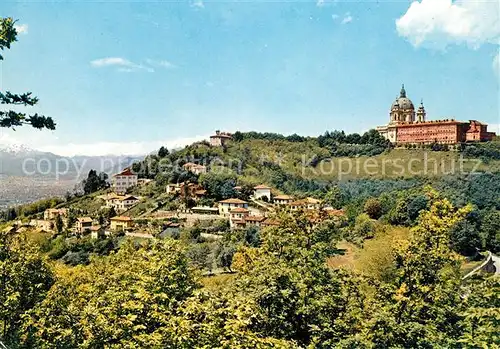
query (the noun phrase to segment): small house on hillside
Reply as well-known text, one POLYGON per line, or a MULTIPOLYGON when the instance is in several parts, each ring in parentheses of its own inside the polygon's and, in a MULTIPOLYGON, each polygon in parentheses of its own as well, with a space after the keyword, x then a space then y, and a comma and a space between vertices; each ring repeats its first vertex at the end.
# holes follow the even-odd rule
POLYGON ((61 216, 62 218, 66 218, 68 215, 68 210, 65 208, 58 209, 52 208, 48 209, 47 208, 44 212, 44 220, 53 220, 57 218, 57 216, 61 216))
POLYGON ((239 208, 247 209, 248 207, 248 202, 245 201, 240 199, 235 198, 231 198, 229 199, 223 200, 219 202, 219 214, 223 216, 229 216, 232 209, 239 208))
POLYGON ((253 195, 255 199, 260 199, 267 198, 267 201, 270 202, 271 200, 271 187, 264 185, 259 185, 254 187, 254 195, 253 195))
POLYGON ((90 230, 92 239, 97 239, 104 238, 105 236, 105 232, 102 226, 98 225, 94 225, 96 226, 91 226, 90 230))
POLYGON ((197 164, 195 163, 189 162, 185 164, 184 163, 183 168, 185 170, 193 173, 199 175, 207 172, 207 170, 206 166, 197 164))
POLYGON ((293 201, 289 203, 290 208, 292 211, 303 210, 319 210, 321 207, 321 201, 319 200, 314 198, 308 197, 308 198, 301 200, 293 201))
POLYGON ((110 229, 113 231, 125 231, 133 227, 133 219, 127 216, 115 216, 117 217, 112 217, 110 220, 110 229))
POLYGON ((92 226, 93 221, 92 218, 88 217, 79 217, 76 222, 76 231, 77 233, 82 234, 90 231, 92 226))
POLYGON ((287 205, 293 202, 293 197, 292 197, 288 195, 278 195, 273 198, 273 200, 274 204, 279 205, 287 205))
POLYGON ((110 208, 114 208, 116 212, 122 212, 127 210, 136 205, 139 201, 140 200, 136 197, 131 195, 123 195, 111 194, 105 199, 106 203, 106 207, 110 208))
POLYGON ((215 133, 215 135, 210 136, 210 144, 213 146, 223 146, 229 141, 232 139, 232 135, 230 133, 224 132, 217 130, 215 133))
POLYGON ((131 171, 130 168, 126 168, 121 172, 112 176, 112 187, 115 192, 119 194, 125 194, 128 188, 138 185, 138 176, 131 171))

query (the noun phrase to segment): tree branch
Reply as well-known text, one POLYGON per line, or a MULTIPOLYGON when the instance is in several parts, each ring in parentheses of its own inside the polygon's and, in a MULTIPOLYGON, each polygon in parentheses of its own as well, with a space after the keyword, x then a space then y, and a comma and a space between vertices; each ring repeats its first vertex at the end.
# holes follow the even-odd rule
POLYGON ((0 128, 4 127, 11 128, 15 129, 16 126, 29 125, 35 128, 40 129, 44 129, 55 130, 55 124, 52 118, 37 114, 31 115, 26 115, 25 113, 21 113, 13 111, 0 111, 0 128))
POLYGON ((33 106, 39 102, 37 101, 39 101, 37 97, 32 97, 32 93, 30 92, 18 95, 19 94, 12 94, 12 93, 8 91, 4 94, 0 92, 0 103, 3 104, 23 105, 26 106, 33 106))

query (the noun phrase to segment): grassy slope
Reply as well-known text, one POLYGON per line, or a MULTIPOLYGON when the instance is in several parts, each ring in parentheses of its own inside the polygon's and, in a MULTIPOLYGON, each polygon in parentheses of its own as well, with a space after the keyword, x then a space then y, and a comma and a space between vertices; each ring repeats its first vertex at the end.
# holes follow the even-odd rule
POLYGON ((500 161, 494 160, 485 163, 478 159, 471 159, 463 158, 460 153, 452 151, 442 152, 418 149, 409 150, 405 149, 396 149, 373 157, 363 156, 352 158, 340 157, 322 161, 316 167, 306 166, 316 155, 322 158, 329 158, 329 153, 327 149, 319 147, 315 140, 298 143, 282 141, 246 140, 239 143, 230 144, 226 153, 219 153, 220 158, 226 163, 236 164, 243 159, 244 166, 243 176, 251 182, 259 182, 262 178, 261 164, 266 161, 279 164, 285 171, 294 173, 308 179, 325 180, 332 180, 366 178, 409 178, 418 176, 431 177, 438 177, 454 173, 468 173, 473 170, 483 172, 487 171, 500 172, 500 161))

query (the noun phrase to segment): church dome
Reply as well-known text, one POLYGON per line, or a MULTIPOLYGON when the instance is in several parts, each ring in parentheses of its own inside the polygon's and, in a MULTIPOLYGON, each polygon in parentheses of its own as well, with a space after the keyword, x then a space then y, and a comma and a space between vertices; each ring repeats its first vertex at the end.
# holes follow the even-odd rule
POLYGON ((414 110, 414 106, 412 102, 409 98, 406 97, 406 92, 403 84, 401 91, 400 90, 400 95, 393 103, 391 107, 391 111, 393 109, 414 110))

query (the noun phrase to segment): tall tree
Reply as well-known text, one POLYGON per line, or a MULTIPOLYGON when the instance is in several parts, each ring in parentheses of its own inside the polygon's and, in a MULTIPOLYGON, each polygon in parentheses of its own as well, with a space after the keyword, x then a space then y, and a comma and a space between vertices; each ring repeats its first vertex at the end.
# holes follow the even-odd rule
POLYGON ((21 330, 22 320, 23 316, 38 303, 41 302, 52 285, 54 281, 54 276, 48 264, 41 255, 36 247, 26 239, 19 236, 12 236, 4 234, 0 234, 0 342, 3 342, 11 347, 16 347, 21 330))
MULTIPOLYGON (((47 129, 54 130, 56 125, 52 118, 37 114, 37 113, 31 115, 13 110, 0 110, 0 127, 11 128, 19 127, 25 125, 29 125, 37 129, 47 129)), ((10 49, 11 44, 17 40, 17 32, 15 26, 16 21, 9 17, 10 18, 0 18, 0 50, 10 49)), ((23 106, 27 107, 36 105, 39 101, 37 97, 32 96, 31 92, 16 94, 7 91, 4 93, 0 91, 0 103, 3 104, 17 106, 23 106)), ((0 54, 0 60, 3 60, 3 56, 0 54)))

